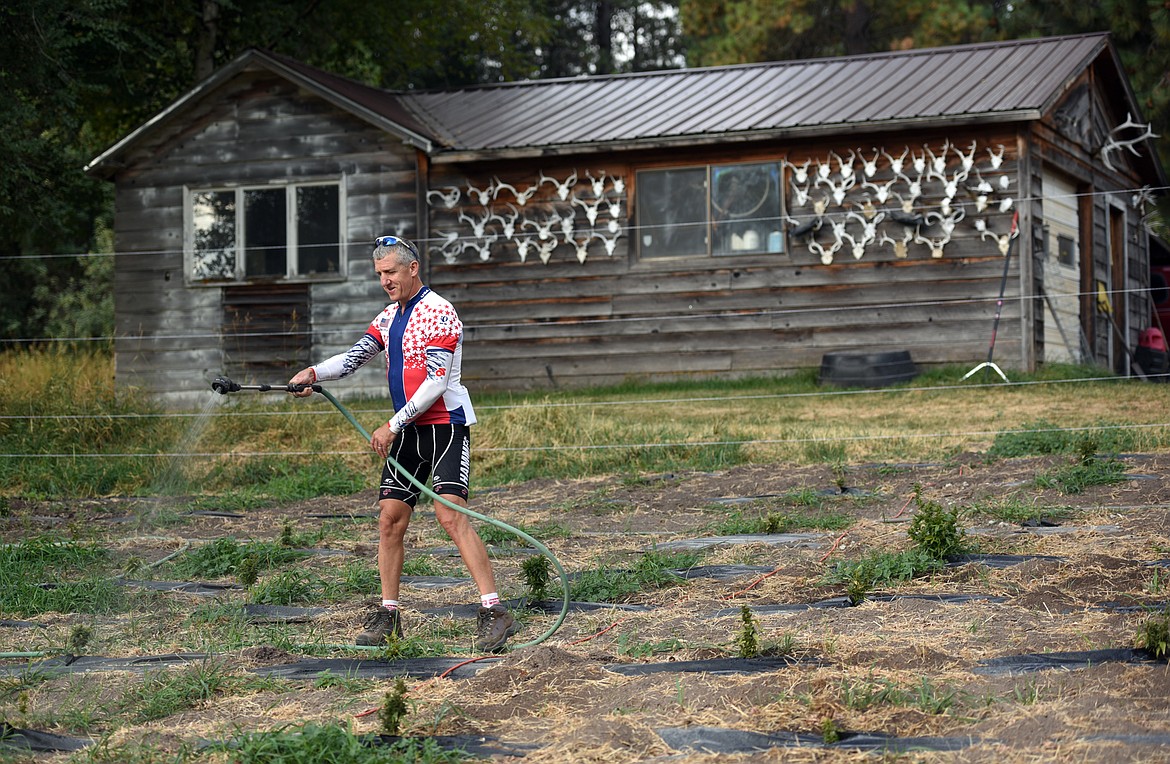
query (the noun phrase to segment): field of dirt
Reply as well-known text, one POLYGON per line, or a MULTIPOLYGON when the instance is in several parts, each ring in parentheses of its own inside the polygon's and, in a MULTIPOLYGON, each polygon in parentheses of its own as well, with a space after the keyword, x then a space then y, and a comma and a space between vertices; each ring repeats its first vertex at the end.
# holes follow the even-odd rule
MULTIPOLYGON (((483 756, 537 762, 871 761, 876 758, 963 762, 1170 761, 1170 669, 1134 646, 1145 621, 1164 612, 1170 574, 1170 454, 1126 455, 1127 480, 1069 495, 1035 487, 1035 477, 1065 460, 1052 457, 994 461, 972 453, 941 464, 826 466, 752 465, 719 472, 536 481, 473 495, 472 509, 520 527, 557 529, 544 540, 569 572, 633 565, 648 550, 702 549, 702 560, 678 584, 631 595, 617 607, 575 603, 562 627, 545 642, 462 666, 446 677, 410 671, 410 712, 402 733, 481 742, 483 756), (916 487, 922 498, 962 512, 972 556, 925 578, 878 589, 854 606, 822 578, 838 561, 907 548, 916 487), (792 503, 796 494, 823 498, 823 509, 857 518, 848 529, 716 538, 714 529, 730 515, 808 511, 792 503), (977 509, 1012 504, 1041 509, 1032 525, 1005 522, 977 509), (761 654, 753 659, 741 658, 744 604, 752 610, 761 654)), ((130 499, 44 504, 13 502, 0 527, 3 542, 82 527, 120 556, 154 560, 175 550, 178 539, 198 545, 213 538, 275 539, 289 523, 300 534, 352 514, 350 535, 324 538, 308 564, 322 571, 358 558, 374 564, 377 534, 373 492, 218 515, 185 515, 158 529, 130 523, 143 506, 130 499)), ((112 742, 148 741, 159 749, 302 721, 342 721, 361 733, 380 730, 376 709, 393 683, 394 666, 379 665, 373 681, 356 688, 296 679, 298 691, 225 693, 160 721, 119 725, 112 742)), ((171 620, 140 615, 86 616, 56 612, 3 622, 0 651, 63 643, 77 624, 90 625, 106 658, 200 652, 175 615, 205 605, 211 595, 167 591, 171 620)), ((142 674, 91 672, 43 682, 0 706, 0 717, 16 728, 29 719, 57 720, 43 732, 94 737, 48 711, 84 680, 123 686, 142 674)), ((453 618, 470 634, 462 607, 477 600, 469 580, 442 587, 420 578, 403 589, 406 631, 435 631, 453 618)), ((321 644, 351 644, 371 599, 323 604, 302 623, 274 626, 321 644)), ((429 554, 455 577, 467 575, 428 511, 418 511, 408 536, 408 555, 429 554)), ((216 654, 240 672, 280 671, 311 657, 255 640, 252 646, 216 654)), ((493 559, 502 596, 513 603, 525 595, 524 552, 504 544, 493 559)), ((560 607, 556 600, 548 610, 526 609, 513 645, 535 639, 551 626, 560 607)), ((453 638, 448 667, 468 658, 468 638, 453 638)), ((215 595, 225 601, 246 601, 246 591, 233 588, 215 595)), ((356 673, 362 654, 339 649, 329 655, 351 661, 356 673)), ((62 761, 66 753, 38 753, 34 761, 62 761)), ((12 677, 21 659, 0 660, 12 677)))

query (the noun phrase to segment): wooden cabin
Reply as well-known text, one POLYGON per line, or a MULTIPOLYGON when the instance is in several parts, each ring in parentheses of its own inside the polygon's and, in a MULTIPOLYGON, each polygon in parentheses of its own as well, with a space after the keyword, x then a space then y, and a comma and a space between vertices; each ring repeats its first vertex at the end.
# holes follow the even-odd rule
MULTIPOLYGON (((1047 361, 1083 361, 1128 375, 1139 332, 1150 324, 1149 237, 1143 222, 1152 189, 1167 185, 1148 130, 1107 33, 799 61, 502 84, 437 92, 391 92, 369 87, 261 50, 243 54, 98 157, 86 169, 116 184, 116 370, 118 384, 155 392, 176 404, 201 400, 212 378, 225 373, 240 381, 280 382, 305 364, 347 349, 386 302, 369 263, 371 239, 386 232, 414 238, 425 248, 424 280, 456 305, 465 324, 464 379, 474 389, 543 389, 657 379, 774 375, 819 365, 825 354, 908 350, 918 365, 979 365, 992 350, 998 367, 1030 370, 1047 361)), ((336 388, 340 394, 383 394, 384 367, 375 363, 336 388)))

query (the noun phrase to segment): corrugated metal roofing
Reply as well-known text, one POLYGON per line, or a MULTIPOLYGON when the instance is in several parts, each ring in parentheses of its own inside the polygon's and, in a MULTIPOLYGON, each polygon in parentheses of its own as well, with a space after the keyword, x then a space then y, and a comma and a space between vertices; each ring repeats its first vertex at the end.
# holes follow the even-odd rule
MULTIPOLYGON (((1121 73, 1107 33, 1100 33, 796 61, 512 83, 441 91, 395 92, 374 88, 266 51, 247 51, 94 159, 85 169, 99 175, 111 174, 128 148, 165 123, 179 118, 183 109, 247 67, 265 65, 437 157, 573 150, 585 145, 651 145, 677 142, 712 143, 746 137, 795 135, 817 131, 1039 118, 1102 52, 1108 50, 1121 73)), ((1134 97, 1121 75, 1129 104, 1134 97)))
POLYGON ((725 138, 730 135, 779 134, 820 128, 998 118, 1007 120, 1039 117, 1108 44, 1108 35, 1101 33, 798 61, 514 83, 446 91, 397 93, 397 100, 417 116, 417 123, 432 126, 438 151, 485 152, 563 147, 578 144, 655 142, 725 138))

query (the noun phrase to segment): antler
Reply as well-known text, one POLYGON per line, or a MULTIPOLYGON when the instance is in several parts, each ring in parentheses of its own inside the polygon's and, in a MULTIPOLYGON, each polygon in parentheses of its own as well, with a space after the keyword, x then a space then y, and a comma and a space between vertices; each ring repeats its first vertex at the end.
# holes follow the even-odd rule
POLYGON ((1124 148, 1128 150, 1136 156, 1140 156, 1139 152, 1134 148, 1135 144, 1150 138, 1159 137, 1153 132, 1151 124, 1144 124, 1133 121, 1131 114, 1127 112, 1127 120, 1111 130, 1106 142, 1098 151, 1098 155, 1107 168, 1113 171, 1118 170, 1110 162, 1109 153, 1124 148), (1118 132, 1133 128, 1142 129, 1142 134, 1134 138, 1126 140, 1120 140, 1115 137, 1118 132))

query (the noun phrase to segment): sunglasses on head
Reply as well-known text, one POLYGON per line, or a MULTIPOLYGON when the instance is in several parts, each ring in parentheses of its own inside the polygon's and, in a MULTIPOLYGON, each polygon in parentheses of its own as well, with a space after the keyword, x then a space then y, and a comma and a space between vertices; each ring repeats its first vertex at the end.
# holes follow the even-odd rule
POLYGON ((419 253, 415 244, 409 240, 404 238, 392 235, 378 236, 374 241, 375 248, 377 247, 401 245, 407 249, 418 259, 419 253))

